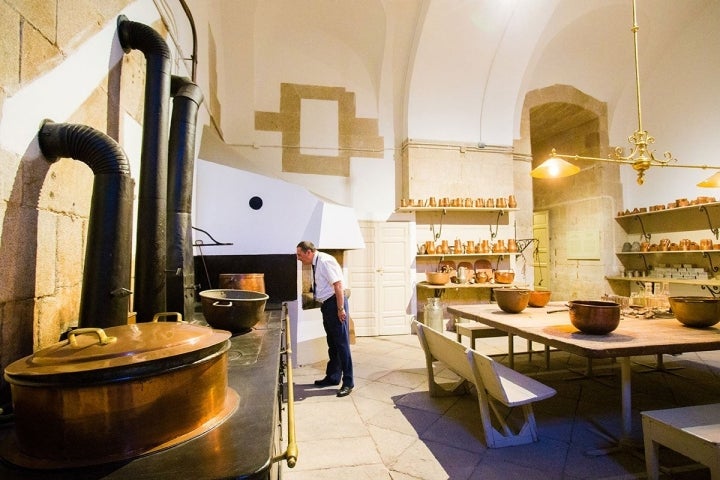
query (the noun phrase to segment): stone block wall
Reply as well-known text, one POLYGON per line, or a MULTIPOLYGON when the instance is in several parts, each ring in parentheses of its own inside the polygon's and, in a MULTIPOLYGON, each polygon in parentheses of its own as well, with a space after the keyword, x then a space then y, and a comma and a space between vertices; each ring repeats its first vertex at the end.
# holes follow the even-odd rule
MULTIPOLYGON (((88 219, 94 174, 84 163, 64 158, 51 165, 38 153, 36 145, 28 145, 26 152, 12 152, 0 147, 0 287, 0 372, 12 361, 56 342, 64 331, 77 324, 88 219)), ((0 0, 0 26, 4 35, 0 45, 0 109, 7 100, 61 63, 79 46, 117 16, 131 0, 0 0)), ((122 114, 141 121, 144 81, 144 58, 141 52, 132 52, 123 58, 123 65, 112 69, 69 118, 52 120, 88 125, 118 140, 122 114)), ((9 399, 7 386, 0 378, 0 406, 9 399)), ((0 119, 7 127, 12 128, 13 117, 0 119)), ((63 85, 58 85, 58 95, 62 95, 63 85)))
MULTIPOLYGON (((532 238, 533 194, 529 160, 518 154, 510 147, 481 147, 470 145, 411 140, 404 144, 398 198, 398 207, 401 199, 425 200, 430 197, 467 198, 497 198, 515 195, 519 209, 498 219, 496 212, 449 212, 441 217, 439 213, 422 212, 415 215, 416 225, 415 240, 419 244, 431 239, 433 234, 441 236, 438 240, 448 240, 451 246, 457 237, 464 243, 468 240, 480 241, 484 239, 492 241, 491 234, 496 234, 496 239, 523 239, 532 238)), ((506 255, 501 258, 487 257, 494 268, 515 270, 517 283, 533 284, 532 254, 529 248, 525 254, 512 260, 506 255)), ((491 301, 491 294, 488 288, 449 288, 440 291, 444 310, 449 305, 467 304, 491 301)), ((436 271, 439 257, 417 258, 415 265, 417 282, 425 281, 425 271, 436 271)), ((435 289, 418 288, 416 292, 416 310, 418 319, 422 321, 427 298, 437 295, 435 289)), ((480 257, 452 257, 453 262, 468 261, 472 263, 480 257)))

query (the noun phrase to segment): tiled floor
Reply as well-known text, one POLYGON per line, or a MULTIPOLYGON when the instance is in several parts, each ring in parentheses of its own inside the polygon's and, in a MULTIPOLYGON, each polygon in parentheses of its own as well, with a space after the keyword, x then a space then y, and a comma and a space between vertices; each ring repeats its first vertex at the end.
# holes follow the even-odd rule
MULTIPOLYGON (((551 352, 551 370, 546 372, 544 356, 536 353, 529 363, 526 355, 517 355, 515 368, 555 388, 557 395, 534 405, 540 437, 539 442, 528 445, 489 450, 484 444, 476 399, 472 395, 438 398, 429 398, 424 356, 416 335, 360 337, 352 347, 355 373, 355 389, 349 397, 335 397, 337 387, 315 388, 312 381, 323 376, 325 362, 294 368, 296 430, 299 452, 298 463, 292 470, 282 463, 282 478, 293 480, 354 479, 424 479, 492 480, 509 479, 646 479, 642 449, 628 449, 608 455, 589 455, 590 451, 612 445, 598 430, 613 436, 620 433, 619 365, 610 361, 592 363, 593 378, 585 377, 587 363, 585 359, 560 352, 551 352)), ((633 438, 641 447, 642 435, 640 411, 680 406, 720 402, 720 352, 664 356, 665 371, 650 370, 639 362, 654 366, 655 357, 634 357, 632 382, 633 402, 633 438)), ((671 451, 662 449, 663 479, 709 479, 708 470, 671 451)), ((503 338, 477 340, 476 349, 489 355, 502 354, 507 351, 507 340, 503 338)), ((438 364, 439 375, 450 380, 455 376, 438 364)), ((516 351, 523 350, 526 341, 518 340, 516 351)), ((501 355, 495 360, 506 361, 501 355)))

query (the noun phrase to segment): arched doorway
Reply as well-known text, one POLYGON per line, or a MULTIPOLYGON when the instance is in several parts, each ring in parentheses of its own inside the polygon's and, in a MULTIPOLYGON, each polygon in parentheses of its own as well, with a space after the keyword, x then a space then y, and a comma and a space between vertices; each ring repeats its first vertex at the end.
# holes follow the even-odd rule
MULTIPOLYGON (((547 270, 540 273, 546 286, 553 290, 556 299, 597 298, 609 289, 604 277, 612 272, 617 262, 614 253, 616 224, 613 219, 617 211, 622 209, 622 193, 618 166, 593 162, 574 162, 581 168, 581 172, 571 177, 556 179, 533 179, 533 203, 535 212, 547 212, 548 246, 539 245, 547 251, 547 270)), ((571 86, 555 85, 527 92, 522 112, 521 137, 531 150, 533 167, 544 161, 552 148, 562 153, 605 157, 609 151, 607 111, 606 105, 571 86)))

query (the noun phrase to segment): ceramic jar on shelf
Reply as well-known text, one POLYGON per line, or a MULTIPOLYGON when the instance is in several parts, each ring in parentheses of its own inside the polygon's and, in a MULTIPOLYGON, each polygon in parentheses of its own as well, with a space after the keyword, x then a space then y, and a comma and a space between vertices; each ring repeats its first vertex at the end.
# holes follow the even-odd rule
MULTIPOLYGON (((450 252, 450 250, 449 245, 447 240, 442 240, 441 243, 440 247, 440 251, 439 253, 445 254, 449 254, 450 252)), ((437 254, 437 250, 436 248, 436 252, 437 254)))
POLYGON ((430 240, 426 242, 426 250, 427 254, 432 255, 436 253, 436 249, 435 245, 433 241, 430 240))

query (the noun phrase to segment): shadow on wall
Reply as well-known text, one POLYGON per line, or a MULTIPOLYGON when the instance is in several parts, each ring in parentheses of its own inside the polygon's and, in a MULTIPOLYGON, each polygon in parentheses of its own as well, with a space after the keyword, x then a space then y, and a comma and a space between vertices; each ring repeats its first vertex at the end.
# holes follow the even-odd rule
MULTIPOLYGON (((33 352, 33 333, 36 290, 38 238, 38 213, 40 193, 51 165, 42 156, 30 155, 27 150, 19 163, 3 220, 2 234, 0 238, 0 265, 2 265, 2 282, 0 282, 0 343, 0 367, 3 371, 8 364, 33 352)), ((0 376, 0 405, 9 402, 10 394, 8 384, 0 376)))

